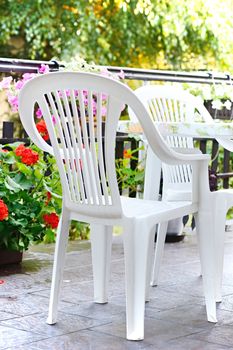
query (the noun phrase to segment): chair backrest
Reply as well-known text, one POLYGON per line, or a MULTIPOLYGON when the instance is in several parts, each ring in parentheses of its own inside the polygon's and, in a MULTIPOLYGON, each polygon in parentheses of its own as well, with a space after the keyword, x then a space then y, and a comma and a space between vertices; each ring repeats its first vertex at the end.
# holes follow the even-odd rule
POLYGON ((140 118, 141 123, 148 140, 151 141, 153 150, 165 161, 173 163, 177 155, 172 152, 160 136, 150 118, 145 107, 130 88, 118 81, 94 73, 62 72, 56 72, 39 76, 27 82, 21 91, 19 97, 19 112, 22 123, 29 136, 36 145, 43 150, 55 156, 60 174, 63 192, 63 200, 67 206, 75 206, 80 214, 98 217, 118 217, 122 215, 115 169, 115 140, 118 121, 122 108, 125 104, 129 105, 140 118), (44 141, 36 128, 34 114, 37 107, 40 108, 48 129, 51 145, 44 141))
MULTIPOLYGON (((212 119, 198 98, 192 95, 188 92, 175 86, 157 85, 145 85, 135 90, 135 93, 145 105, 153 121, 158 122, 190 122, 194 121, 197 112, 204 120, 209 121, 212 119)), ((163 173, 163 179, 164 189, 169 190, 169 188, 180 190, 191 189, 191 185, 190 185, 192 174, 192 170, 190 165, 183 165, 171 166, 164 164, 162 165, 163 173)), ((177 148, 193 148, 193 139, 190 137, 168 136, 165 138, 169 146, 177 148)), ((131 110, 130 114, 131 118, 135 117, 131 110)), ((154 166, 152 165, 147 165, 148 166, 154 166)))

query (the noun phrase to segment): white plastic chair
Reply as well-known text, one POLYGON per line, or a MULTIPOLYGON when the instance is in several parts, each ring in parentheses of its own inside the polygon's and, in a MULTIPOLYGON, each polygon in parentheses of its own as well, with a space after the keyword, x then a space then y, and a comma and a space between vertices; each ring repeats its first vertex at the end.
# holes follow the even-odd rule
MULTIPOLYGON (((147 85, 134 90, 136 94, 144 104, 150 113, 152 120, 159 122, 164 122, 168 121, 177 122, 191 122, 195 121, 195 114, 204 121, 210 123, 214 122, 211 116, 204 106, 200 98, 194 96, 188 92, 174 86, 147 85)), ((212 212, 212 219, 214 222, 214 232, 216 252, 215 264, 216 302, 221 301, 221 289, 223 265, 224 236, 225 228, 226 214, 229 208, 233 206, 233 191, 229 190, 223 190, 211 193, 210 209, 212 212)), ((164 163, 162 164, 163 180, 163 185, 162 196, 163 200, 169 201, 190 200, 192 195, 192 171, 191 166, 186 164, 182 165, 171 166, 164 163)), ((151 280, 151 285, 155 287, 158 283, 159 272, 162 259, 167 228, 167 223, 163 223, 158 230, 157 235, 157 240, 151 280)), ((157 161, 154 155, 149 148, 146 165, 146 169, 144 198, 151 198, 152 189, 150 188, 152 181, 151 177, 154 173, 153 166, 157 161)), ((193 149, 193 139, 190 137, 168 136, 166 141, 171 147, 185 149, 193 149)), ((226 149, 233 151, 233 144, 231 140, 221 139, 216 140, 226 149)), ((160 180, 159 173, 155 181, 155 188, 158 188, 158 184, 160 180)), ((131 119, 136 117, 131 112, 131 119)), ((197 148, 195 152, 200 152, 197 148)))
POLYGON ((70 220, 77 220, 90 223, 94 282, 94 300, 98 303, 106 303, 110 268, 112 227, 117 224, 123 227, 125 262, 127 339, 139 340, 144 338, 144 314, 146 287, 149 283, 147 270, 151 262, 154 234, 154 228, 157 223, 162 222, 191 213, 198 213, 196 222, 200 235, 200 246, 204 286, 208 319, 216 322, 216 313, 214 295, 213 264, 214 255, 211 243, 213 228, 209 223, 210 219, 208 181, 208 164, 209 156, 196 154, 182 154, 171 151, 157 131, 145 107, 130 88, 115 80, 91 73, 57 72, 37 77, 29 81, 20 92, 19 101, 19 110, 22 123, 31 140, 43 150, 55 156, 60 174, 63 192, 63 206, 57 235, 48 319, 47 323, 54 324, 57 320, 58 301, 61 287, 70 220), (192 164, 194 176, 192 200, 167 202, 152 201, 121 197, 118 190, 115 168, 115 141, 117 125, 123 104, 129 105, 138 116, 148 141, 154 152, 165 162, 176 165, 181 163, 192 164), (41 109, 50 135, 51 146, 45 142, 37 131, 34 120, 34 107, 36 102, 41 109), (105 130, 102 130, 102 106, 107 103, 105 130), (102 131, 104 131, 104 149, 102 145, 102 131), (55 116, 56 123, 52 122, 55 116))

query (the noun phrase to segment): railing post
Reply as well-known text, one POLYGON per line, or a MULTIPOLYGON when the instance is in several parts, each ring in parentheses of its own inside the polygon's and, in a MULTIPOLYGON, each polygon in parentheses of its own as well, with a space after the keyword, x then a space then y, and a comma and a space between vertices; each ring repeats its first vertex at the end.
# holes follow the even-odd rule
MULTIPOLYGON (((135 159, 130 159, 130 166, 132 170, 135 170, 138 164, 138 158, 139 154, 138 149, 137 152, 134 153, 134 158, 137 158, 135 159)), ((133 138, 131 140, 131 149, 132 151, 137 149, 138 148, 138 141, 133 138)), ((129 197, 136 197, 137 192, 136 191, 132 191, 129 195, 129 197)))
POLYGON ((11 139, 13 138, 14 130, 14 123, 9 121, 5 121, 3 122, 2 137, 7 139, 11 139))

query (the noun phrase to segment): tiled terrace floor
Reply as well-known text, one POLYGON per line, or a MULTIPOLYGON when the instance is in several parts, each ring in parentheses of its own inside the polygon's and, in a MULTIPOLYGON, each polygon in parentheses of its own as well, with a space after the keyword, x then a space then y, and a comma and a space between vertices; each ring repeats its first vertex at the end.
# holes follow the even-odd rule
POLYGON ((200 267, 194 235, 188 235, 183 242, 166 244, 164 262, 161 273, 161 281, 159 287, 151 289, 151 301, 146 304, 145 333, 145 341, 133 342, 125 340, 125 310, 123 253, 121 237, 115 237, 113 243, 112 274, 109 303, 104 305, 93 304, 90 246, 89 242, 72 242, 69 246, 64 277, 60 307, 59 322, 53 326, 46 325, 46 321, 53 255, 53 245, 35 247, 25 254, 21 268, 6 268, 0 270, 0 278, 5 281, 0 287, 0 349, 35 350, 83 350, 87 349, 102 350, 140 349, 195 350, 203 349, 210 350, 233 349, 233 232, 229 232, 227 236, 223 288, 223 302, 218 305, 218 325, 207 323, 202 292, 202 284, 200 275, 200 267))

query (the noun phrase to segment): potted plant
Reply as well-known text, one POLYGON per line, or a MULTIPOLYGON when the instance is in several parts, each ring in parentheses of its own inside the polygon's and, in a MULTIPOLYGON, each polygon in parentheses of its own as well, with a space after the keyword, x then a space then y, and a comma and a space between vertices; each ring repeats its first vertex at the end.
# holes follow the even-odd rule
POLYGON ((45 237, 54 237, 55 231, 58 225, 61 208, 61 191, 59 177, 54 158, 49 156, 44 157, 44 154, 34 146, 26 146, 21 143, 15 143, 6 145, 0 149, 0 263, 7 263, 12 262, 12 256, 9 252, 18 252, 21 254, 12 254, 18 259, 22 258, 22 252, 28 249, 30 243, 34 242, 38 243, 43 241, 45 237))
POLYGON ((228 84, 215 84, 213 80, 213 84, 183 84, 183 87, 191 93, 196 96, 200 96, 203 100, 205 106, 211 115, 215 119, 223 119, 228 120, 233 118, 233 86, 228 84))

